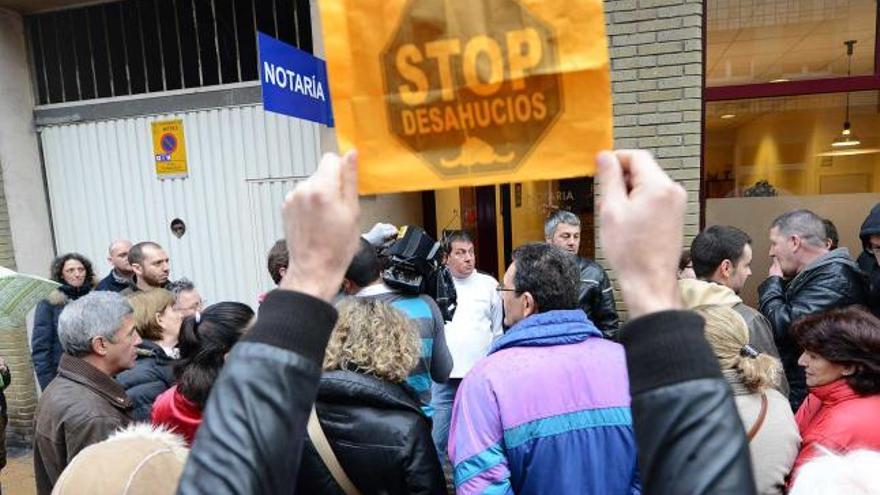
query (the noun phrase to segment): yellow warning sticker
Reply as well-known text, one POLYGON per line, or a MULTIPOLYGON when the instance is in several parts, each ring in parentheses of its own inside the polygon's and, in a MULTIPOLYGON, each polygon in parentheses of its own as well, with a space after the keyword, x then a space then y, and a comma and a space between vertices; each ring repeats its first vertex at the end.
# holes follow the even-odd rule
POLYGON ((188 166, 185 142, 183 120, 177 119, 165 121, 156 121, 152 123, 152 137, 156 174, 161 179, 188 177, 188 166))

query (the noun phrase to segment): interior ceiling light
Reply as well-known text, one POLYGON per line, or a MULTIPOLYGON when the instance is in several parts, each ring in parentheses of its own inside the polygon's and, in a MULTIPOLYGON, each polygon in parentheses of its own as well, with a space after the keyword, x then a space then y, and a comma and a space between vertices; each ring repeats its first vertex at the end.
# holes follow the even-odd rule
POLYGON ((789 79, 785 78, 781 78, 777 79, 774 79, 769 81, 770 83, 774 83, 789 82, 789 79))
POLYGON ((865 155, 880 153, 880 149, 876 148, 851 147, 849 148, 836 148, 830 151, 819 153, 815 156, 824 157, 837 157, 842 156, 865 155))
POLYGON ((853 134, 850 127, 850 123, 847 118, 841 133, 838 137, 834 139, 831 145, 833 148, 854 147, 859 146, 861 143, 859 139, 853 134))
POLYGON ((736 115, 734 114, 724 114, 720 116, 720 119, 731 119, 736 117, 736 115))
MULTIPOLYGON (((843 128, 841 134, 831 142, 831 147, 837 149, 844 148, 858 147, 861 143, 851 129, 850 117, 849 113, 850 109, 849 101, 850 93, 846 92, 846 107, 845 120, 843 124, 843 128)), ((854 45, 858 41, 854 40, 850 40, 843 42, 846 46, 847 52, 848 64, 847 77, 851 77, 851 63, 854 45)))

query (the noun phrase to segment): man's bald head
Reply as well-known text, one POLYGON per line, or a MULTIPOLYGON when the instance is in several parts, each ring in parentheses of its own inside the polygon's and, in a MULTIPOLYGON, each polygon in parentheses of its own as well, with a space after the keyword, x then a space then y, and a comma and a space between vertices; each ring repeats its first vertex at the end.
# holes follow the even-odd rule
POLYGON ((128 255, 132 245, 131 241, 122 239, 112 241, 108 249, 108 262, 112 265, 114 270, 119 274, 125 276, 130 276, 134 273, 128 259, 128 255))

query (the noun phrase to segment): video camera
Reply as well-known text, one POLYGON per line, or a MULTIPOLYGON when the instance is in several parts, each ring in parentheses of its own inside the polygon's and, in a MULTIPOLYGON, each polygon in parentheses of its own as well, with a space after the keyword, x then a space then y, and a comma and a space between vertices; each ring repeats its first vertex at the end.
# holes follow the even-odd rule
POLYGON ((380 256, 386 259, 386 267, 382 273, 383 281, 390 287, 409 294, 424 294, 430 296, 436 302, 442 313, 445 321, 451 321, 456 308, 457 298, 454 283, 448 270, 443 264, 443 251, 440 244, 427 234, 420 226, 402 226, 398 238, 381 252, 380 256))

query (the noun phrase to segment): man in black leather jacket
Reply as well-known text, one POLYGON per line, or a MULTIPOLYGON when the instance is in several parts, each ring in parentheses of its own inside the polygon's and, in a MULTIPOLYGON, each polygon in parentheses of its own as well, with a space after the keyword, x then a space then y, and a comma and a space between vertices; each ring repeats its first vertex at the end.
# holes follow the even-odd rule
MULTIPOLYGON (((634 319, 623 329, 623 343, 627 349, 633 412, 644 493, 730 494, 755 494, 745 435, 730 391, 702 334, 702 319, 682 310, 674 273, 681 241, 686 193, 666 176, 647 152, 601 153, 598 162, 604 201, 602 211, 602 243, 612 266, 619 272, 624 298, 634 319)), ((237 494, 290 493, 296 480, 308 414, 316 392, 324 350, 337 314, 328 303, 335 293, 358 243, 355 156, 347 155, 342 159, 328 154, 313 177, 301 184, 285 201, 284 217, 293 263, 279 290, 271 293, 261 307, 257 324, 232 353, 214 388, 179 487, 178 494, 237 494), (327 243, 327 231, 335 232, 334 243, 327 243)))
MULTIPOLYGON (((577 261, 580 274, 579 295, 579 305, 602 333, 607 338, 616 340, 619 327, 619 320, 616 308, 612 286, 604 269, 596 262, 587 258, 577 257, 577 261)), ((579 217, 568 211, 560 210, 552 214, 544 223, 545 241, 577 256, 580 245, 581 224, 579 217)))
POLYGON ((797 363, 802 351, 789 332, 792 323, 805 316, 852 305, 862 305, 866 303, 866 283, 865 276, 856 263, 852 261, 847 248, 839 248, 829 252, 826 242, 827 237, 822 218, 808 210, 796 210, 780 215, 770 226, 770 255, 773 260, 768 277, 759 287, 759 310, 771 323, 779 352, 790 387, 789 399, 793 410, 797 410, 807 394, 804 371, 797 363))

